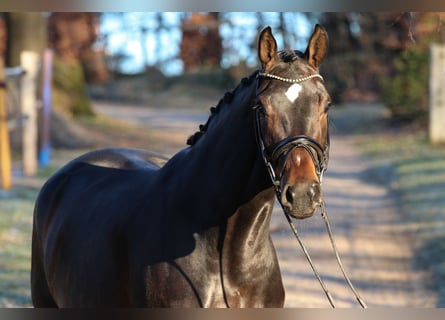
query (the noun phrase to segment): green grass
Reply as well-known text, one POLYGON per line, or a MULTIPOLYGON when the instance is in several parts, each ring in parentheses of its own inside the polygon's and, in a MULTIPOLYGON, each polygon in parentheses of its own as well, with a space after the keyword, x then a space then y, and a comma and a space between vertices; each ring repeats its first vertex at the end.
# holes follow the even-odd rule
POLYGON ((413 223, 417 226, 415 231, 420 243, 417 253, 418 260, 414 263, 419 267, 428 269, 432 272, 439 295, 438 306, 445 306, 445 147, 432 146, 429 142, 426 132, 422 131, 410 132, 404 130, 397 134, 390 134, 380 133, 367 136, 365 135, 356 138, 366 156, 375 161, 376 165, 388 163, 393 167, 395 177, 390 186, 398 193, 401 209, 406 218, 406 223, 413 223))
POLYGON ((29 279, 31 244, 32 216, 33 208, 37 190, 28 188, 15 188, 7 192, 3 191, 0 195, 0 307, 19 307, 31 305, 29 279))

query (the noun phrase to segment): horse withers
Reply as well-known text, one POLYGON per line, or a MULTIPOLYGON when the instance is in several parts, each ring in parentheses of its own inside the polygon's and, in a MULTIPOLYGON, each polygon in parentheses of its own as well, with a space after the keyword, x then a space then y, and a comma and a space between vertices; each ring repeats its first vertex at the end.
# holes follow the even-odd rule
POLYGON ((318 70, 327 50, 327 33, 317 24, 304 52, 289 50, 277 51, 277 45, 269 26, 260 33, 258 51, 261 68, 241 81, 233 91, 227 93, 211 111, 209 119, 188 141, 189 145, 168 160, 147 151, 124 149, 107 149, 90 152, 71 161, 52 176, 43 186, 36 201, 33 220, 31 281, 32 301, 36 307, 282 307, 285 296, 279 267, 269 228, 276 193, 287 215, 300 219, 312 216, 321 203, 321 176, 326 168, 329 142, 327 113, 330 100, 318 70))

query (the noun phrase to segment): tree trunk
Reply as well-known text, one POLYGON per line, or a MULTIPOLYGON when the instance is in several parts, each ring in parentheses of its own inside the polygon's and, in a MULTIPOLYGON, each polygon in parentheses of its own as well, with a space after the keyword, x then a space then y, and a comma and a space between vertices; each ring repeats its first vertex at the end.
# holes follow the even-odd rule
POLYGON ((88 80, 95 81, 107 79, 105 64, 95 63, 90 63, 96 59, 92 46, 97 38, 98 18, 96 13, 82 13, 64 12, 51 14, 48 20, 48 41, 49 47, 53 49, 55 53, 54 59, 53 84, 53 102, 57 112, 62 113, 68 116, 90 116, 94 114, 87 92, 86 84, 88 80), (103 66, 97 69, 96 66, 103 66))
POLYGON ((6 14, 0 13, 0 58, 5 58, 7 47, 8 33, 6 19, 6 14))
POLYGON ((47 34, 46 29, 47 23, 46 18, 43 13, 27 12, 14 12, 6 14, 6 18, 8 31, 8 38, 6 56, 6 64, 9 66, 15 66, 20 65, 20 55, 23 50, 27 50, 37 52, 38 54, 42 54, 47 42, 47 34))

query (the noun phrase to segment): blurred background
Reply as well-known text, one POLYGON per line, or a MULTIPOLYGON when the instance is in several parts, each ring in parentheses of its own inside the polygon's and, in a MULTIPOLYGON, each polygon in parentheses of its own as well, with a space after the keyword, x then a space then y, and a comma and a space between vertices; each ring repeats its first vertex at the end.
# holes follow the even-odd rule
MULTIPOLYGON (((392 116, 404 120, 410 120, 425 116, 428 110, 427 86, 429 45, 434 42, 443 42, 445 37, 441 12, 360 13, 356 12, 338 13, 261 12, 187 13, 182 12, 68 13, 0 13, 0 55, 4 57, 6 66, 12 67, 20 65, 20 52, 25 49, 43 53, 44 48, 51 48, 54 53, 53 85, 55 104, 74 115, 86 115, 91 112, 88 99, 103 96, 106 85, 124 78, 145 78, 149 84, 161 90, 185 75, 202 75, 218 86, 229 87, 238 81, 241 76, 257 68, 256 38, 257 32, 269 24, 273 28, 279 48, 296 48, 302 51, 315 23, 322 23, 330 36, 329 58, 323 66, 323 72, 335 103, 350 101, 382 101, 390 108, 392 116), (67 98, 67 91, 73 92, 73 86, 78 90, 76 98, 67 98), (86 87, 90 96, 83 96, 86 87)), ((127 92, 126 98, 121 91, 106 92, 108 98, 117 98, 143 102, 144 94, 127 92)))
MULTIPOLYGON (((412 259, 423 262, 414 266, 432 274, 432 287, 441 294, 433 306, 445 306, 445 211, 445 141, 434 142, 430 137, 431 113, 431 46, 445 43, 444 12, 356 12, 312 13, 290 12, 109 12, 100 13, 80 12, 0 12, 0 179, 0 306, 29 306, 29 253, 33 203, 40 187, 50 174, 71 158, 93 148, 113 146, 149 148, 171 155, 185 145, 185 140, 208 116, 208 108, 216 104, 226 90, 230 90, 244 77, 258 68, 257 49, 257 33, 266 26, 271 26, 279 48, 305 49, 315 23, 323 25, 330 37, 329 52, 320 70, 334 103, 332 124, 335 134, 352 136, 362 155, 374 165, 368 173, 378 183, 396 193, 402 218, 414 224, 418 236, 412 259)), ((445 116, 439 125, 445 127, 445 116)), ((435 68, 445 68, 443 63, 435 68)))

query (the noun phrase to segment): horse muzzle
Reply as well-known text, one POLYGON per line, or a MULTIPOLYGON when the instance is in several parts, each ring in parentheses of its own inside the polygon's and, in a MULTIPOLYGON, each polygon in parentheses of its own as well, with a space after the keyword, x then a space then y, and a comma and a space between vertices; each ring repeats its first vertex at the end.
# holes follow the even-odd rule
POLYGON ((280 199, 279 199, 286 213, 294 218, 303 219, 311 217, 322 204, 321 186, 318 182, 312 181, 302 181, 292 185, 286 184, 281 188, 282 190, 280 199))

